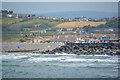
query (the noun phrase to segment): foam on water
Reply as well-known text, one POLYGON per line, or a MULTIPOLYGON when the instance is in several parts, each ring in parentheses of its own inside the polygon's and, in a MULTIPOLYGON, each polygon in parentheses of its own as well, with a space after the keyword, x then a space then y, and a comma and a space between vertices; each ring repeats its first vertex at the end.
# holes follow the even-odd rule
MULTIPOLYGON (((34 54, 30 53, 20 54, 16 53, 18 54, 15 53, 13 54, 2 55, 2 59, 4 60, 5 59, 17 59, 28 58, 28 61, 34 62, 47 61, 51 61, 66 62, 112 62, 113 63, 118 62, 118 58, 114 56, 110 57, 108 55, 106 60, 106 58, 104 59, 100 59, 100 57, 102 56, 102 57, 106 57, 107 56, 103 56, 101 54, 101 56, 92 56, 92 58, 85 58, 81 57, 84 55, 80 56, 82 55, 78 56, 77 55, 75 56, 67 56, 70 54, 66 55, 61 55, 63 56, 59 55, 56 55, 44 54, 45 55, 41 54, 34 54), (93 58, 96 57, 95 59, 93 58)), ((83 57, 89 57, 87 55, 83 57)))
POLYGON ((82 59, 69 57, 64 57, 50 58, 51 57, 47 58, 44 57, 42 58, 43 57, 37 58, 32 57, 27 60, 34 62, 47 61, 45 62, 49 61, 53 61, 64 62, 108 62, 117 63, 119 61, 117 59, 113 60, 114 59, 82 59))
POLYGON ((19 59, 29 57, 26 55, 18 55, 20 56, 16 55, 2 55, 2 59, 4 60, 5 59, 19 59))

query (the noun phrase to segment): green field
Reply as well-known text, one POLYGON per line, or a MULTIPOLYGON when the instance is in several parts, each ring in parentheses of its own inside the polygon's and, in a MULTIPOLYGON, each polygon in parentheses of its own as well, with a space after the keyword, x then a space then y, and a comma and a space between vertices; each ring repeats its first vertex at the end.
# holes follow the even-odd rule
MULTIPOLYGON (((2 21, 2 26, 3 36, 3 40, 8 40, 13 38, 17 38, 21 37, 20 33, 24 34, 24 35, 28 34, 27 35, 31 33, 30 31, 43 30, 48 29, 46 30, 50 29, 55 28, 56 25, 62 23, 61 21, 46 20, 40 19, 34 18, 36 19, 21 18, 18 19, 14 18, 3 18, 2 21)), ((49 33, 45 34, 46 35, 49 33)))
POLYGON ((3 30, 10 31, 8 30, 14 31, 12 30, 17 31, 21 31, 25 28, 31 28, 31 30, 36 30, 41 29, 39 30, 50 28, 52 28, 58 24, 62 23, 61 22, 55 21, 46 20, 40 19, 26 19, 28 18, 24 19, 26 18, 21 19, 20 17, 20 19, 10 18, 5 18, 2 20, 3 26, 3 30))

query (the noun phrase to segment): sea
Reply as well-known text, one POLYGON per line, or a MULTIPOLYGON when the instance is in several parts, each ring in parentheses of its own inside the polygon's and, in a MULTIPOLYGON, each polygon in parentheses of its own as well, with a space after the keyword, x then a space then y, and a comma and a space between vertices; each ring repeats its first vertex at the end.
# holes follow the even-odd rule
POLYGON ((73 18, 84 16, 88 18, 99 19, 103 18, 107 18, 118 17, 118 13, 106 12, 102 12, 88 11, 73 11, 69 12, 59 12, 53 13, 39 14, 35 14, 38 15, 52 17, 56 17, 60 18, 65 17, 63 18, 68 18, 75 19, 73 18))
POLYGON ((3 53, 2 56, 2 77, 5 78, 117 78, 118 76, 118 56, 114 56, 100 55, 94 55, 96 56, 88 55, 62 55, 48 54, 30 53, 3 53))

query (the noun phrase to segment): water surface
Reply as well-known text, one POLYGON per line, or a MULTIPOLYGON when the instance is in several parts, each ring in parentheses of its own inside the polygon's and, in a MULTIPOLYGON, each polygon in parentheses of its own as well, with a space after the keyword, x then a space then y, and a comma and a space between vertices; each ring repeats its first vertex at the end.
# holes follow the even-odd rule
POLYGON ((23 53, 4 53, 2 56, 3 73, 2 71, 3 78, 114 78, 118 77, 118 57, 116 56, 95 56, 73 55, 53 55, 47 54, 41 55, 43 54, 23 53))

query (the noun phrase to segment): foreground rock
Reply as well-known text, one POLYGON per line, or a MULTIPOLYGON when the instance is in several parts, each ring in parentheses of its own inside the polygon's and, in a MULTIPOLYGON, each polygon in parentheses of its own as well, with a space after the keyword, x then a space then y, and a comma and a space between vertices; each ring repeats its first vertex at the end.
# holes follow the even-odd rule
POLYGON ((69 43, 65 45, 58 48, 52 50, 48 50, 44 52, 40 52, 43 54, 46 53, 51 54, 60 53, 65 52, 63 53, 73 54, 82 55, 80 54, 89 55, 97 55, 95 54, 100 55, 118 55, 119 53, 119 44, 117 43, 118 44, 110 43, 69 43))

